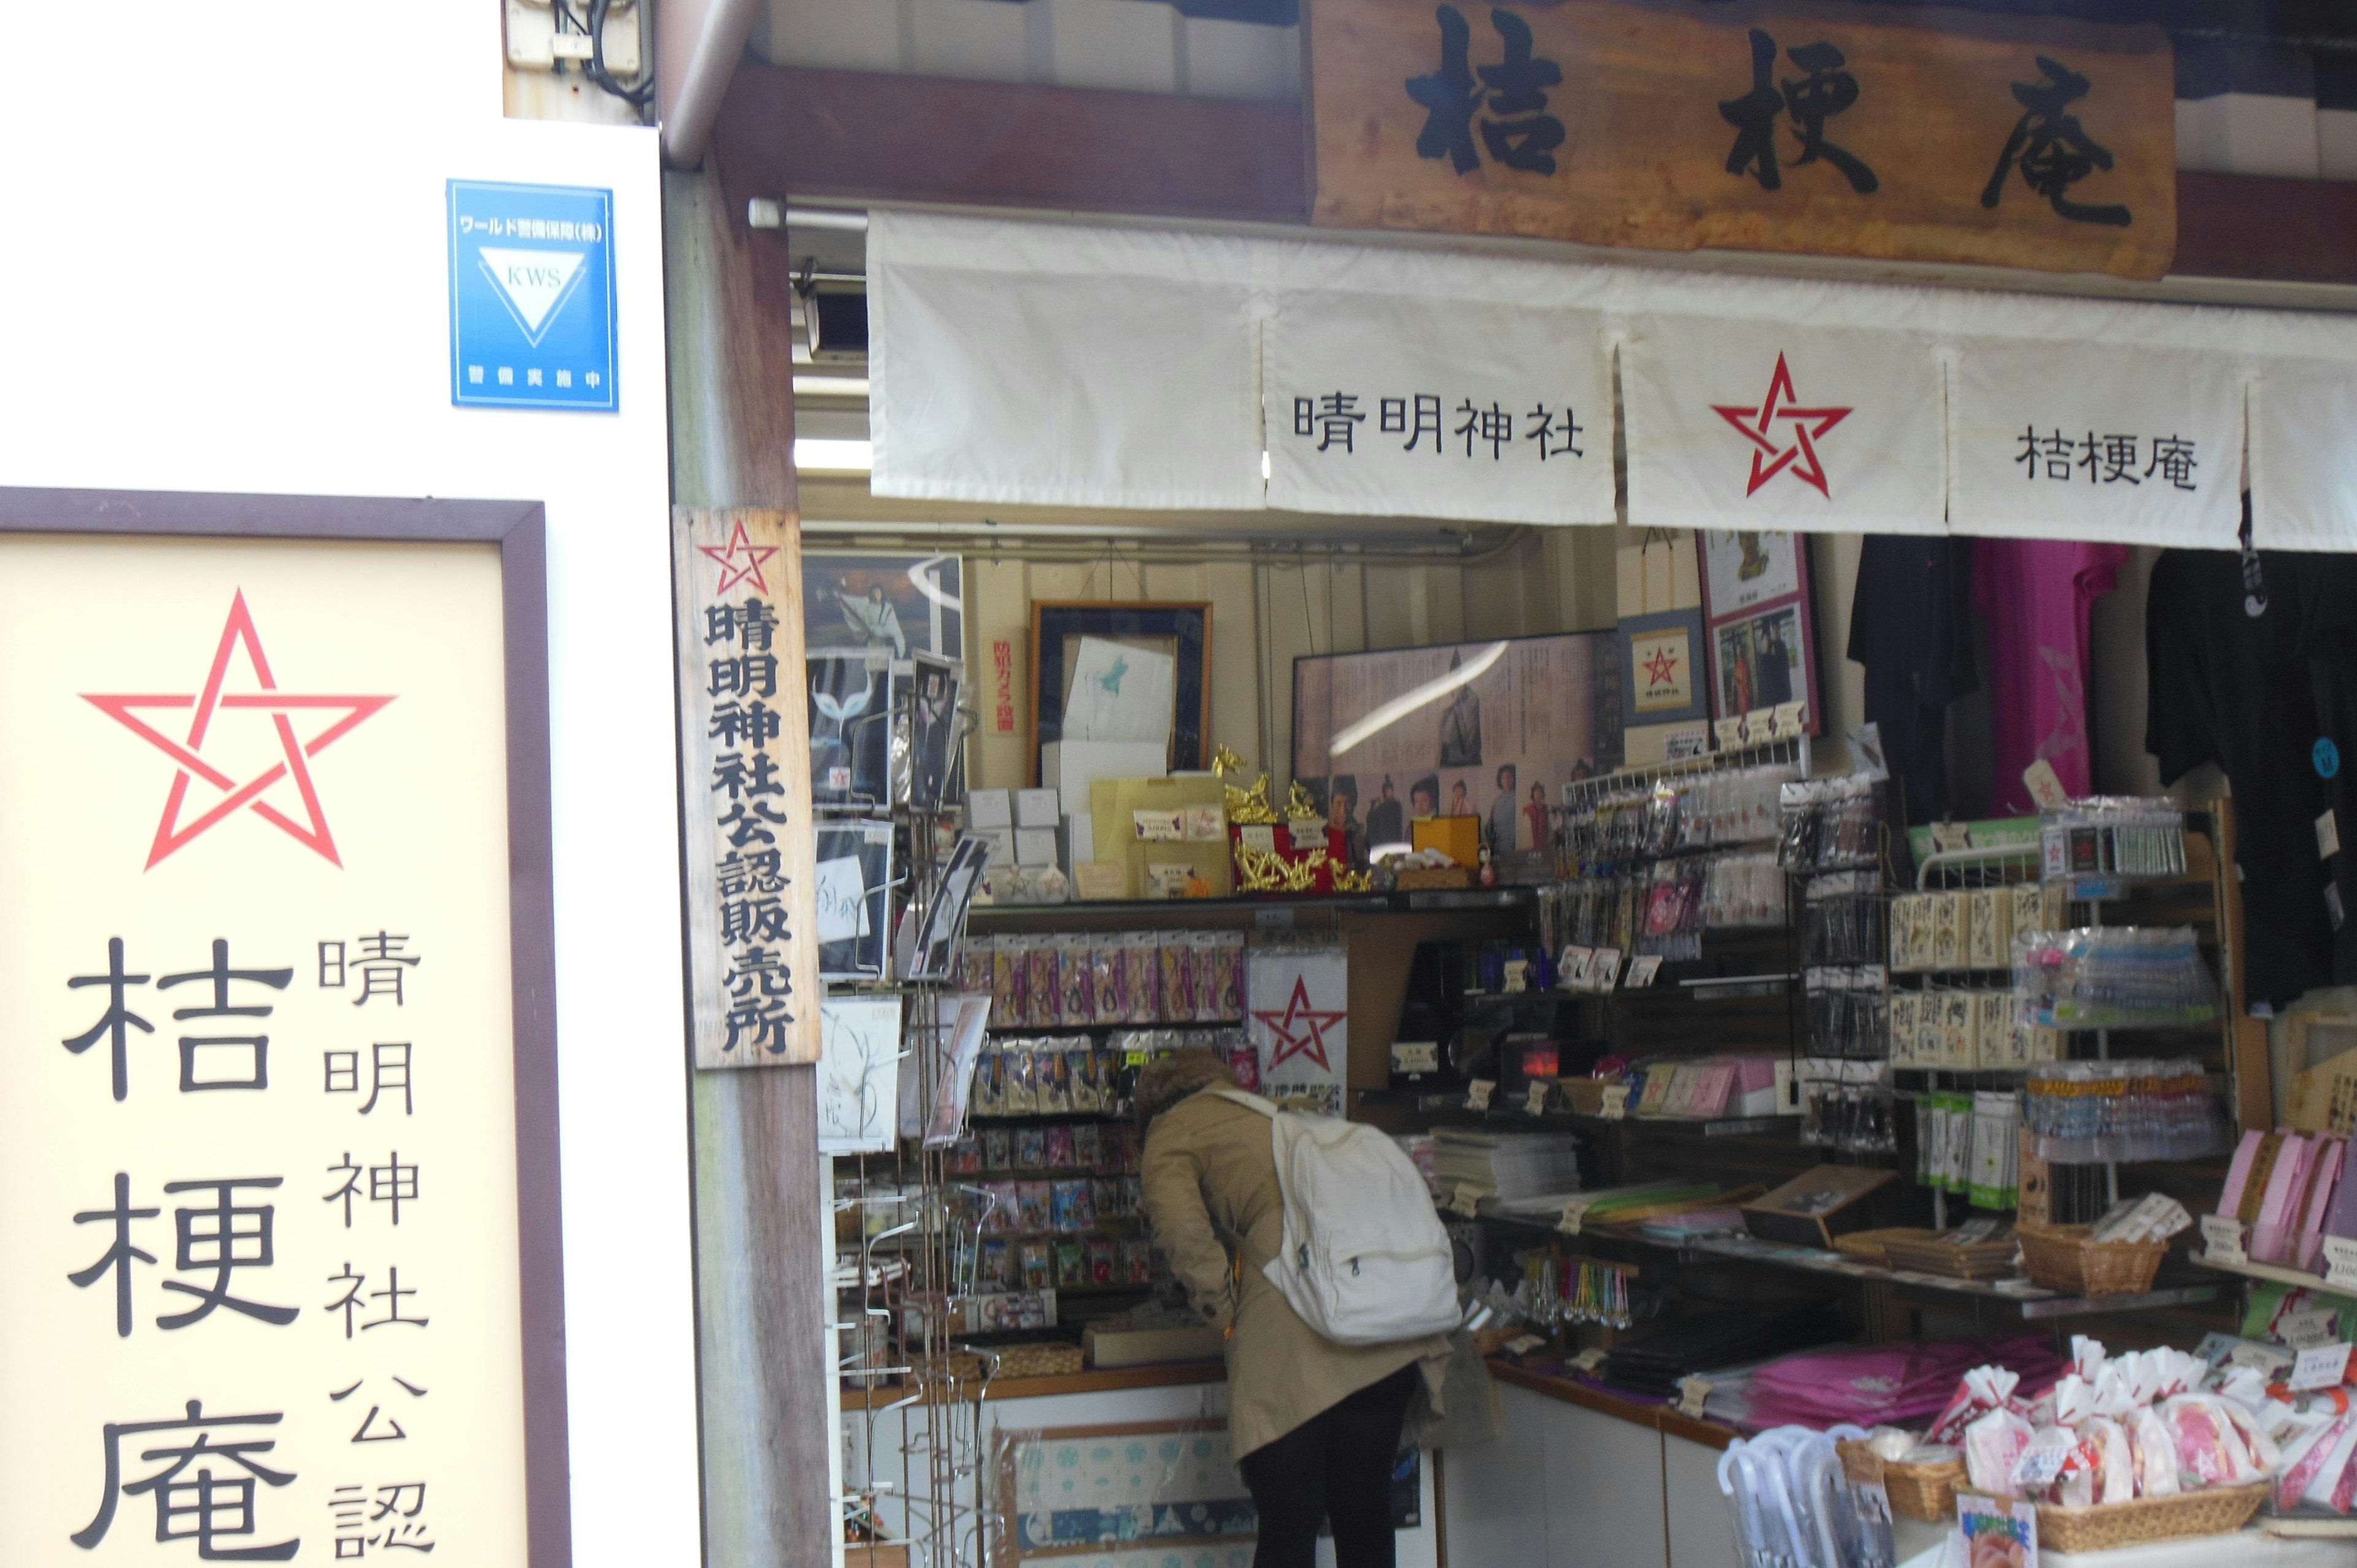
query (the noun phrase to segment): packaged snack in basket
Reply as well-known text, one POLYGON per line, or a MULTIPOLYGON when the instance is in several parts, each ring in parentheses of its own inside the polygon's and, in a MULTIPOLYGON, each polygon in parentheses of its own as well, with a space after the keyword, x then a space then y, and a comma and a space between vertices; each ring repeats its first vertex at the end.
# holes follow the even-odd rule
POLYGON ((2204 1486, 2239 1486, 2259 1478, 2261 1474, 2230 1411, 2240 1409, 2212 1395, 2184 1392, 2166 1400, 2161 1406, 2161 1417, 2174 1437, 2181 1475, 2198 1477, 2204 1486))
POLYGON ((1006 1042, 1001 1052, 1001 1113, 1010 1115, 1032 1115, 1039 1112, 1036 1074, 1036 1059, 1029 1040, 1014 1039, 1006 1042))
POLYGON ((1014 1230, 1022 1234, 1045 1234, 1052 1229, 1052 1184, 1046 1181, 1027 1181, 1017 1184, 1017 1211, 1014 1230))
POLYGON ((1032 1171, 1047 1168, 1049 1165, 1046 1142, 1049 1130, 1038 1125, 1026 1125, 1014 1129, 1015 1168, 1032 1171))
POLYGON ((1006 1128, 987 1128, 980 1135, 983 1150, 984 1169, 993 1172, 1006 1170, 1012 1167, 1012 1130, 1006 1128))
POLYGON ((1085 1245, 1079 1239, 1064 1239, 1054 1241, 1055 1282, 1058 1288, 1084 1287, 1089 1283, 1085 1245))
POLYGON ((1160 1019, 1169 1022, 1188 1022, 1194 1017, 1196 990, 1195 952, 1190 932, 1167 932, 1158 934, 1158 950, 1161 978, 1160 1019))
POLYGON ((1049 1242, 1042 1236, 1022 1240, 1017 1245, 1017 1258, 1023 1290, 1037 1291, 1053 1288, 1055 1282, 1049 1242))
POLYGON ((1084 934, 1068 934, 1056 939, 1059 967, 1061 1023, 1067 1026, 1092 1024, 1097 1018, 1097 993, 1092 964, 1092 938, 1084 934))
POLYGON ((1071 1068, 1072 1053, 1067 1041, 1059 1040, 1049 1044, 1037 1053, 1035 1071, 1038 1081, 1039 1112, 1043 1114, 1070 1114, 1073 1110, 1071 1068))
POLYGON ((1212 933, 1211 976, 1208 987, 1208 1007, 1200 1010, 1197 1015, 1222 1021, 1240 1020, 1245 1016, 1244 979, 1245 937, 1240 930, 1212 933))
POLYGON ((1033 937, 1026 950, 1026 1024, 1035 1027, 1057 1027, 1061 1022, 1060 950, 1053 937, 1033 937))
POLYGON ((978 1136, 970 1132, 951 1145, 944 1155, 944 1170, 947 1175, 968 1176, 978 1174, 984 1167, 981 1144, 978 1136))
POLYGON ((1094 1237, 1085 1242, 1089 1283, 1093 1285, 1109 1286, 1117 1283, 1117 1253, 1115 1242, 1111 1238, 1094 1237))
POLYGON ((2001 1496, 2015 1495, 2015 1470, 2037 1434, 2028 1421, 2009 1408, 1996 1408, 1978 1417, 1964 1429, 1963 1443, 1969 1482, 1974 1489, 2001 1496))
POLYGON ((982 1290, 1002 1292, 1013 1289, 1017 1283, 1012 1243, 1004 1237, 985 1238, 980 1244, 977 1267, 978 1283, 982 1290))
POLYGON ((1074 1128, 1060 1124, 1040 1129, 1044 1147, 1042 1163, 1048 1169, 1071 1169, 1075 1164, 1074 1128))
POLYGON ((1928 1429, 1927 1443, 1953 1445, 1960 1444, 1965 1427, 1985 1413, 2005 1406, 2019 1382, 2019 1375, 2002 1366, 1986 1365, 1974 1369, 1964 1374, 1948 1404, 1928 1429))
POLYGON ((1095 1123, 1082 1123, 1071 1128, 1072 1146, 1071 1164, 1074 1168, 1093 1171, 1099 1168, 1102 1159, 1102 1127, 1095 1123))
POLYGON ((1055 1184, 1056 1230, 1065 1233, 1086 1231, 1094 1228, 1097 1218, 1090 1178, 1075 1178, 1055 1184))
POLYGON ((1069 1063, 1073 1109, 1076 1113, 1101 1113, 1106 1110, 1108 1101, 1105 1055, 1084 1044, 1072 1053, 1069 1063))
POLYGON ((1103 1024, 1117 1024, 1126 1020, 1127 1004, 1118 934, 1100 933, 1088 937, 1088 971, 1094 993, 1094 1021, 1103 1024))
POLYGON ((1146 1284, 1152 1282, 1154 1275, 1154 1258, 1151 1241, 1136 1239, 1125 1239, 1118 1241, 1117 1251, 1121 1283, 1131 1284, 1146 1284))

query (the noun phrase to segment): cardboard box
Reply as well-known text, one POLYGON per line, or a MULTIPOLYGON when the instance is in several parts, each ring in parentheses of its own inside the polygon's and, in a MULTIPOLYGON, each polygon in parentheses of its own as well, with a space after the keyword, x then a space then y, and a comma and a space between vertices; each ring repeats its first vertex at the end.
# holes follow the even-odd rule
POLYGON ((1086 811, 1066 817, 1064 826, 1064 842, 1069 858, 1067 869, 1071 869, 1073 865, 1088 863, 1094 853, 1094 829, 1092 816, 1086 811))
POLYGON ((1015 864, 1025 866, 1051 866, 1059 865, 1059 834, 1054 828, 1018 828, 1013 831, 1016 847, 1015 864))
POLYGON ((1208 1326, 1151 1328, 1124 1328, 1092 1326, 1084 1331, 1084 1348, 1091 1365, 1102 1369, 1161 1363, 1219 1359, 1224 1353, 1224 1337, 1221 1330, 1208 1326))
POLYGON ((1087 897, 1154 897, 1148 876, 1148 864, 1188 865, 1200 871, 1216 897, 1225 897, 1233 889, 1232 867, 1225 833, 1214 842, 1140 843, 1135 836, 1135 813, 1141 811, 1178 814, 1182 826, 1188 807, 1225 806, 1222 780, 1209 775, 1096 780, 1092 786, 1090 816, 1094 832, 1094 862, 1121 865, 1127 870, 1120 894, 1092 893, 1087 897))
POLYGON ((1412 824, 1412 843, 1415 851, 1436 848, 1448 854, 1460 866, 1478 866, 1480 860, 1481 818, 1476 815, 1416 818, 1412 824))
POLYGON ((1747 1228, 1760 1239, 1786 1244, 1833 1248, 1835 1236, 1869 1227, 1876 1206, 1867 1200, 1897 1179, 1892 1171, 1853 1166, 1819 1165, 1741 1208, 1747 1228))
POLYGON ((1005 789, 980 789, 968 791, 968 824, 977 832, 1012 828, 1014 824, 1012 791, 1005 789))
POLYGON ((1055 789, 1024 789, 1017 792, 1015 804, 1015 827, 1033 829, 1054 828, 1060 822, 1062 814, 1060 794, 1055 789))
POLYGON ((1092 786, 1099 779, 1160 777, 1168 773, 1168 746, 1150 742, 1064 741, 1049 743, 1041 747, 1041 782, 1059 792, 1061 811, 1067 816, 1090 812, 1092 806, 1092 786))

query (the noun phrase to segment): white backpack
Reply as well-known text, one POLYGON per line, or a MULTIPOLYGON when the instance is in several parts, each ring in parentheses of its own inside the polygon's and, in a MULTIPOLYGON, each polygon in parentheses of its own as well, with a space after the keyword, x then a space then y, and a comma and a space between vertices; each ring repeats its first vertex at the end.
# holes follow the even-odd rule
POLYGON ((1391 1343, 1452 1330, 1460 1320, 1450 1245, 1422 1176, 1393 1139, 1370 1125, 1284 1112, 1265 1099, 1237 1090, 1220 1090, 1222 1097, 1268 1116, 1284 1209, 1283 1249, 1263 1270, 1300 1317, 1323 1337, 1345 1346, 1391 1343))

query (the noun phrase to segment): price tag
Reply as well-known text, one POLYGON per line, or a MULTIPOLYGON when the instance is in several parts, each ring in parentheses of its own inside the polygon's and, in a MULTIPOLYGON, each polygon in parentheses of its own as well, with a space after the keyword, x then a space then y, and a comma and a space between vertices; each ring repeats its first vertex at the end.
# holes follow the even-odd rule
POLYGON ((1707 1380, 1698 1375, 1690 1375, 1679 1380, 1676 1408, 1679 1413, 1690 1419, 1703 1419, 1712 1385, 1707 1380))
POLYGON ((2345 1342, 2336 1341, 2330 1344, 2300 1350, 2287 1382, 2289 1389, 2298 1391, 2337 1387, 2343 1381, 2352 1347, 2345 1342))
POLYGON ((1479 1112, 1487 1110, 1496 1087, 1494 1080, 1476 1079, 1469 1081, 1466 1105, 1467 1109, 1479 1112))
POLYGON ((1593 949, 1570 944, 1562 950, 1557 966, 1557 985, 1559 989, 1575 991, 1585 989, 1587 969, 1593 956, 1593 949))
POLYGON ((1534 1117, 1544 1114, 1547 1102, 1549 1085, 1542 1079, 1531 1083, 1526 1096, 1525 1108, 1527 1113, 1534 1117))
POLYGON ((1568 1362, 1570 1368, 1583 1373, 1593 1372, 1607 1358, 1609 1352, 1599 1347, 1591 1347, 1582 1350, 1568 1362))
POLYGON ((1468 1218, 1477 1217, 1480 1194, 1479 1189, 1467 1184, 1459 1184, 1456 1188, 1447 1206, 1450 1211, 1468 1218))
POLYGON ((2338 1340, 2338 1312, 2330 1307, 2287 1314, 2276 1322, 2276 1333, 2283 1342, 2297 1352, 2328 1346, 2338 1340))
POLYGON ((2231 1216, 2205 1215, 2200 1220, 2207 1258, 2222 1263, 2240 1264, 2247 1262, 2242 1222, 2231 1216))
POLYGON ((1506 1342, 1502 1348, 1508 1355, 1519 1357, 1544 1345, 1547 1341, 1540 1336, 1524 1334, 1506 1342))
POLYGON ((1609 1085, 1604 1090, 1601 1112, 1604 1120, 1625 1120, 1631 1087, 1625 1084, 1609 1085))
POLYGON ((1597 950, 1591 962, 1588 974, 1589 989, 1608 993, 1613 990, 1618 981, 1622 955, 1620 950, 1609 948, 1597 950))
POLYGON ((2025 1489, 2051 1485, 2078 1443, 2076 1434, 2067 1429, 2056 1428, 2048 1431, 2037 1438, 2024 1450, 2015 1465, 2009 1480, 2016 1488, 2025 1489))
POLYGON ((2255 1341, 2237 1341, 2224 1358, 2224 1364, 2230 1367, 2246 1367, 2258 1372, 2270 1381, 2276 1380, 2295 1363, 2293 1355, 2276 1347, 2255 1341))
POLYGON ((1577 1236, 1581 1233, 1585 1216, 1589 1207, 1589 1200, 1575 1199, 1567 1203, 1558 1221, 1558 1230, 1566 1234, 1577 1236))
POLYGON ((1780 738, 1800 734, 1805 725, 1805 705, 1803 702, 1795 701, 1779 704, 1773 709, 1771 719, 1772 733, 1780 738))
POLYGON ((1659 955, 1641 955, 1630 960, 1625 983, 1626 988, 1645 988, 1652 985, 1663 961, 1659 955))
POLYGON ((2357 1241, 2343 1238, 2329 1236, 2323 1239, 2323 1255, 2326 1264, 2325 1282, 2328 1286, 2346 1291, 2357 1291, 2357 1241))
POLYGON ((2329 861, 2341 848, 2335 811, 2329 809, 2315 820, 2314 825, 2319 858, 2329 861))
POLYGON ((1724 718, 1714 721, 1714 731, 1719 748, 1723 750, 1733 749, 1741 745, 1742 723, 1741 718, 1724 718))
POLYGON ((2041 809, 2059 808, 2068 803, 2070 797, 2051 762, 2040 757, 2023 771, 2022 779, 2034 802, 2041 809))

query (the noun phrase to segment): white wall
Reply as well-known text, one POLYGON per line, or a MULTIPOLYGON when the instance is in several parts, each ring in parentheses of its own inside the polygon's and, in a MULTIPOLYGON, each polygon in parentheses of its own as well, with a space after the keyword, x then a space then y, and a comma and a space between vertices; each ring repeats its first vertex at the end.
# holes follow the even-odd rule
POLYGON ((659 195, 651 131, 502 121, 500 8, 490 0, 415 0, 394 10, 265 0, 198 12, 159 0, 13 8, 14 99, 0 180, 8 239, 0 272, 0 485, 543 499, 549 520, 556 902, 576 1563, 587 1568, 663 1568, 699 1561, 692 1281, 681 1020, 659 195), (621 413, 606 416, 453 409, 447 382, 444 181, 451 177, 607 186, 615 195, 621 413))

